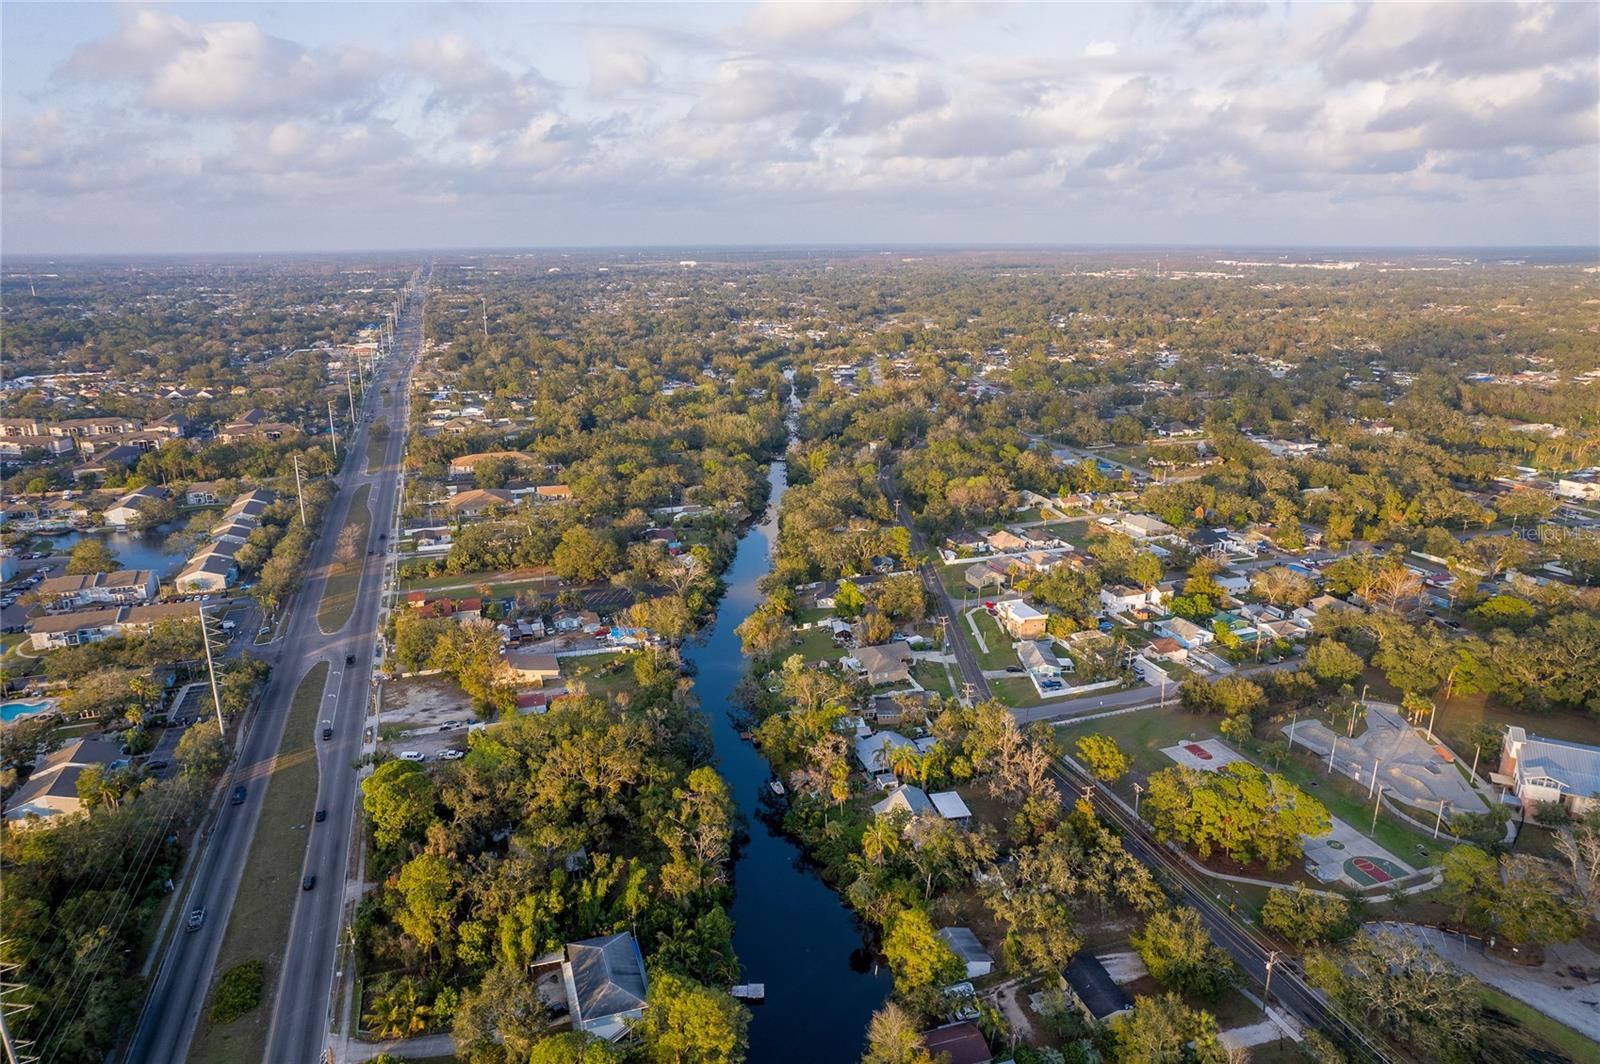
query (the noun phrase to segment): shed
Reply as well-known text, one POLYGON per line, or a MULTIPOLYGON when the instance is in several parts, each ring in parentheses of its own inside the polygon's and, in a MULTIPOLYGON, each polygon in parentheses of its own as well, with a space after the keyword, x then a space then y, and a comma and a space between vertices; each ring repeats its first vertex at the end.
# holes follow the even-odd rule
POLYGON ((964 963, 967 978, 977 978, 990 974, 993 967, 993 961, 971 928, 957 926, 938 929, 936 933, 964 963))

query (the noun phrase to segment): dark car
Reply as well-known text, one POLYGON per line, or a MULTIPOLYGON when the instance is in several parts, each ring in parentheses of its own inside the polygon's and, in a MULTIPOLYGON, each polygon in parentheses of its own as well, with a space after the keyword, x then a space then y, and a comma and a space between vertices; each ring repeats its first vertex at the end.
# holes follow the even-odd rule
POLYGON ((203 926, 206 916, 206 912, 204 908, 198 908, 191 911, 188 915, 185 927, 186 931, 191 932, 196 931, 203 926))
POLYGON ((387 539, 386 533, 380 533, 379 538, 381 542, 387 539))
POLYGON ((331 740, 333 733, 332 727, 327 726, 322 727, 322 740, 331 740))
POLYGON ((345 660, 346 667, 353 667, 355 664, 355 656, 352 654, 347 654, 345 660))
POLYGON ((327 817, 327 813, 326 809, 318 809, 314 815, 315 822, 320 823, 325 821, 327 817))
POLYGON ((1021 666, 1007 666, 1005 671, 1009 673, 1020 673, 1024 671, 1021 666))
POLYGON ((302 891, 309 891, 314 888, 316 881, 315 875, 307 875, 302 882, 302 891))
POLYGON ((153 760, 148 762, 146 767, 151 771, 158 771, 166 769, 169 766, 166 760, 153 760))
POLYGON ((231 804, 236 806, 241 804, 245 801, 247 790, 242 784, 233 789, 231 797, 231 804))

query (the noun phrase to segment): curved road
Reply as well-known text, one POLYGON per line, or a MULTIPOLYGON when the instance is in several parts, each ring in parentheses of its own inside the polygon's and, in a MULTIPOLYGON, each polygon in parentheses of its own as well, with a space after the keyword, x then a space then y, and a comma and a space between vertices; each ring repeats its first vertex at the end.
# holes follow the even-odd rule
POLYGON ((250 721, 226 788, 242 783, 247 789, 243 805, 224 804, 203 840, 197 868, 178 918, 199 907, 208 913, 203 927, 192 934, 177 929, 167 945, 124 1059, 133 1064, 165 1064, 187 1057, 236 897, 293 696, 305 673, 320 660, 331 666, 320 717, 333 722, 334 740, 319 743, 319 807, 328 809, 327 822, 313 829, 307 844, 307 870, 318 874, 317 889, 298 895, 266 1056, 267 1061, 315 1061, 328 1031, 327 1007, 356 807, 354 762, 360 757, 385 559, 378 533, 389 533, 407 414, 407 382, 420 344, 420 291, 407 306, 393 353, 370 385, 362 411, 386 414, 391 428, 385 462, 376 475, 366 473, 368 434, 363 426, 350 441, 335 496, 310 559, 307 579, 270 655, 275 664, 260 705, 250 721), (352 618, 338 634, 323 635, 317 619, 335 546, 357 486, 370 484, 368 505, 373 514, 372 539, 352 618), (378 410, 385 384, 392 392, 388 411, 378 410), (347 653, 356 657, 353 669, 343 665, 347 653))

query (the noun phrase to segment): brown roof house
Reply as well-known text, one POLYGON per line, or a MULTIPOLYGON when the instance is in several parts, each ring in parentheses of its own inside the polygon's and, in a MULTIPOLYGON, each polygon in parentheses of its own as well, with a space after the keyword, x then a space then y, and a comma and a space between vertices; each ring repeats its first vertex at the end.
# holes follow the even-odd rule
POLYGON ((858 672, 873 686, 906 681, 910 678, 909 664, 912 659, 912 651, 908 644, 896 641, 880 646, 868 646, 857 649, 853 656, 858 664, 858 672))

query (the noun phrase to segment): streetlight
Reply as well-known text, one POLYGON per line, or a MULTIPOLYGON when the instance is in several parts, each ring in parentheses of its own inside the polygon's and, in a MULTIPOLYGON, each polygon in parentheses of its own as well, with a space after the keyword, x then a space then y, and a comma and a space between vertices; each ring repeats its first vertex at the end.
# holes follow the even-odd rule
POLYGON ((1271 950, 1268 954, 1265 967, 1265 979, 1263 995, 1263 1012, 1267 1011, 1270 1000, 1270 985, 1274 967, 1279 958, 1280 954, 1278 950, 1271 950))
POLYGON ((1379 809, 1383 792, 1387 788, 1379 788, 1377 792, 1377 797, 1374 804, 1372 823, 1369 833, 1375 832, 1379 809))
POLYGON ((1143 788, 1140 783, 1134 782, 1133 787, 1135 795, 1135 816, 1139 816, 1139 811, 1140 799, 1142 795, 1143 788))

